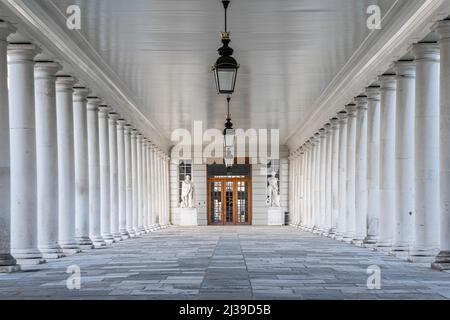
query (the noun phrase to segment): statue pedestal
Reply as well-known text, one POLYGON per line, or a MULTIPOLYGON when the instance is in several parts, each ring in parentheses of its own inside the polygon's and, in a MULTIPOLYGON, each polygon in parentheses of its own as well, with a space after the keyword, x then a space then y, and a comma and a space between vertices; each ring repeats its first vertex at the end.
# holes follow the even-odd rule
POLYGON ((284 217, 284 213, 282 208, 278 207, 269 207, 268 210, 268 225, 271 226, 282 226, 285 224, 284 217))
POLYGON ((179 208, 175 211, 177 211, 178 219, 178 225, 181 226, 198 226, 198 212, 196 208, 179 208))

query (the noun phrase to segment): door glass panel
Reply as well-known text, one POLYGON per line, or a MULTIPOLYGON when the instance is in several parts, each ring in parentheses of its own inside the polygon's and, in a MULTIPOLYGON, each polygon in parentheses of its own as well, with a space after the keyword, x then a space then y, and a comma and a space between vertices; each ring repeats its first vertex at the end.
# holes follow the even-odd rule
POLYGON ((249 221, 248 199, 248 183, 245 181, 238 181, 237 192, 237 217, 238 221, 237 222, 241 224, 248 223, 249 221))
POLYGON ((226 184, 226 223, 233 223, 233 197, 233 189, 234 183, 231 181, 227 181, 226 184))
POLYGON ((210 186, 211 194, 211 206, 210 210, 211 214, 211 223, 215 224, 219 224, 222 223, 222 182, 218 181, 216 182, 211 182, 211 188, 210 186))

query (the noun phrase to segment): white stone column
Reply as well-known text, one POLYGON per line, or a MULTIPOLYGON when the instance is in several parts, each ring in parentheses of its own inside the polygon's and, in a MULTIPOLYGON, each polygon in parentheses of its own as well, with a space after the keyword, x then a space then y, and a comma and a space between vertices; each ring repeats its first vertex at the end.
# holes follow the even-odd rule
POLYGON ((401 61, 394 64, 397 75, 396 125, 396 183, 395 187, 396 197, 395 224, 394 237, 392 253, 406 258, 413 240, 414 232, 414 218, 413 214, 414 208, 414 143, 415 99, 415 63, 411 61, 401 61))
POLYGON ((131 135, 131 149, 132 179, 132 199, 133 197, 132 204, 133 202, 132 208, 133 215, 132 217, 133 233, 136 237, 140 235, 138 228, 138 217, 139 213, 138 194, 138 174, 137 163, 138 165, 137 156, 137 137, 138 133, 137 130, 132 130, 131 135))
POLYGON ((306 226, 308 218, 309 202, 309 144, 310 143, 306 142, 303 147, 304 156, 303 165, 303 191, 303 207, 301 225, 301 229, 304 229, 306 226))
POLYGON ((128 139, 129 139, 129 135, 125 138, 125 131, 126 121, 122 119, 117 119, 117 134, 118 170, 118 198, 119 232, 123 240, 130 238, 127 229, 127 189, 126 170, 127 172, 126 162, 125 139, 128 139))
POLYGON ((100 170, 99 137, 99 129, 98 110, 101 99, 94 97, 87 97, 87 126, 88 148, 89 178, 89 228, 90 238, 92 241, 95 248, 102 247, 106 245, 105 241, 101 235, 101 223, 100 200, 100 170))
POLYGON ((314 160, 313 165, 314 169, 313 174, 314 186, 313 190, 314 194, 313 197, 314 197, 312 223, 311 227, 313 233, 317 232, 319 223, 320 211, 320 147, 321 149, 320 142, 320 133, 315 133, 314 160))
POLYGON ((319 168, 319 186, 318 190, 319 190, 318 194, 319 204, 319 216, 318 229, 319 233, 326 233, 325 222, 326 216, 325 218, 326 212, 326 185, 325 187, 326 179, 326 152, 327 148, 326 141, 326 131, 323 127, 320 131, 320 143, 319 168))
POLYGON ((77 80, 70 76, 58 76, 56 82, 56 98, 57 120, 58 156, 58 175, 59 221, 59 243, 62 248, 64 253, 71 254, 77 253, 81 251, 75 238, 75 175, 74 152, 74 130, 73 107, 73 87, 77 80))
POLYGON ((37 247, 37 200, 36 193, 37 189, 36 154, 35 114, 34 79, 34 65, 33 58, 39 51, 34 44, 11 44, 8 46, 9 86, 10 128, 11 208, 11 253, 17 259, 19 264, 35 264, 43 262, 42 256, 37 247))
POLYGON ((86 99, 90 93, 89 89, 82 87, 73 87, 73 98, 74 134, 74 148, 75 170, 75 237, 77 242, 81 249, 87 249, 92 248, 93 244, 89 236, 89 172, 88 149, 87 122, 87 111, 86 107, 87 103, 86 99))
POLYGON ((354 245, 362 246, 367 234, 367 199, 368 195, 367 186, 367 137, 368 117, 367 119, 368 102, 366 96, 359 96, 355 99, 357 110, 356 146, 356 195, 355 200, 356 204, 355 207, 356 211, 355 222, 355 230, 354 245))
POLYGON ((138 216, 137 221, 138 233, 141 235, 145 233, 143 226, 143 170, 143 157, 142 153, 143 145, 143 138, 142 134, 137 134, 137 165, 138 197, 138 216))
POLYGON ((111 107, 104 105, 100 106, 98 115, 99 119, 99 148, 100 170, 100 201, 101 223, 101 234, 106 244, 111 244, 114 242, 114 238, 111 232, 111 219, 110 190, 111 186, 110 175, 110 165, 109 142, 109 121, 108 117, 111 110, 111 107))
POLYGON ((10 252, 11 244, 11 208, 10 204, 11 200, 10 187, 10 139, 8 85, 7 50, 7 39, 8 35, 17 31, 10 23, 0 20, 0 116, 0 150, 3 150, 0 154, 0 245, 0 273, 6 273, 19 271, 20 267, 16 263, 10 252))
POLYGON ((337 230, 337 222, 339 215, 339 145, 339 118, 332 118, 331 121, 331 164, 331 203, 331 229, 329 233, 329 237, 335 238, 337 230))
POLYGON ((306 218, 304 229, 307 231, 311 231, 312 218, 313 212, 313 166, 314 144, 314 140, 312 137, 308 142, 308 168, 307 172, 308 176, 307 183, 308 195, 307 199, 308 203, 307 208, 307 220, 306 218))
MULTIPOLYGON (((156 186, 161 186, 160 172, 160 160, 159 158, 160 154, 158 149, 156 147, 155 152, 155 180, 156 186)), ((161 216, 161 208, 160 201, 161 197, 160 196, 160 192, 159 192, 155 194, 156 220, 159 229, 162 225, 161 216)))
POLYGON ((366 92, 368 99, 368 112, 367 116, 368 120, 368 127, 367 131, 368 137, 368 143, 367 182, 368 191, 367 208, 367 235, 364 241, 364 245, 368 247, 374 247, 379 240, 380 195, 380 142, 381 138, 380 125, 380 112, 381 92, 379 87, 367 87, 366 92))
POLYGON ((133 130, 131 125, 126 125, 124 129, 125 166, 125 173, 126 195, 126 228, 128 233, 131 238, 136 236, 133 223, 133 208, 134 204, 133 183, 133 174, 132 143, 132 130, 133 130))
POLYGON ((419 262, 432 262, 439 251, 440 245, 440 178, 439 161, 440 157, 439 142, 440 121, 439 112, 439 101, 440 91, 439 87, 440 67, 440 52, 438 44, 422 43, 413 46, 413 50, 416 60, 416 87, 415 134, 415 231, 415 240, 410 253, 410 261, 419 262))
POLYGON ((313 231, 314 223, 314 219, 316 208, 316 203, 315 199, 316 193, 315 189, 316 181, 316 167, 317 159, 316 155, 317 147, 317 140, 315 136, 310 139, 311 146, 310 169, 310 204, 308 224, 306 231, 313 231))
POLYGON ((296 211, 296 216, 295 227, 299 227, 304 219, 304 199, 305 193, 303 187, 303 182, 305 178, 303 171, 304 159, 304 150, 302 146, 299 152, 295 161, 295 173, 296 193, 293 194, 293 198, 295 199, 296 211))
POLYGON ((344 236, 344 241, 351 243, 355 237, 356 219, 356 155, 356 105, 351 104, 346 106, 347 116, 348 116, 347 125, 347 166, 346 170, 347 174, 346 195, 346 230, 344 236))
POLYGON ((60 70, 59 64, 52 62, 37 62, 34 67, 35 87, 36 136, 36 156, 37 178, 37 200, 38 246, 44 259, 56 259, 64 256, 61 248, 58 243, 58 173, 55 169, 55 165, 58 161, 57 126, 55 86, 56 72, 60 70))
POLYGON ((152 219, 152 195, 153 191, 152 191, 151 170, 151 147, 150 149, 151 144, 150 139, 147 143, 147 149, 146 147, 147 157, 147 228, 149 232, 152 231, 153 226, 152 219))
POLYGON ((433 268, 440 270, 450 270, 450 21, 440 21, 436 26, 436 30, 440 38, 439 42, 440 48, 440 139, 440 196, 441 200, 440 217, 440 230, 441 234, 440 241, 440 252, 435 261, 433 268))
POLYGON ((376 246, 384 251, 385 250, 390 251, 394 236, 395 212, 395 144, 396 88, 396 75, 384 75, 379 77, 381 88, 381 116, 380 120, 381 130, 380 153, 380 211, 379 240, 376 246))
POLYGON ((339 173, 338 177, 339 183, 338 189, 339 195, 339 212, 337 220, 336 240, 343 240, 345 235, 346 227, 346 218, 347 214, 346 211, 347 207, 346 204, 347 198, 346 194, 347 186, 347 124, 347 111, 343 111, 338 114, 339 122, 339 173))
POLYGON ((150 156, 151 166, 151 172, 150 170, 151 175, 150 180, 151 178, 151 187, 152 191, 151 196, 151 218, 152 230, 154 231, 158 229, 157 214, 156 199, 156 195, 158 188, 156 184, 156 154, 155 147, 152 143, 150 150, 151 150, 150 156))
POLYGON ((169 165, 170 157, 165 154, 165 163, 164 161, 165 167, 165 171, 164 169, 165 175, 165 221, 166 227, 169 227, 171 223, 170 214, 170 191, 169 170, 169 165))
POLYGON ((149 232, 147 224, 147 220, 148 204, 147 197, 148 193, 147 186, 147 150, 146 152, 147 147, 148 139, 144 137, 142 143, 142 204, 143 209, 142 214, 142 222, 143 226, 142 226, 144 234, 149 232))
POLYGON ((109 149, 110 171, 110 202, 111 224, 111 234, 113 235, 114 241, 118 242, 122 240, 122 236, 120 232, 119 225, 119 198, 118 165, 118 155, 117 132, 117 121, 119 118, 119 114, 112 112, 109 115, 109 149))
POLYGON ((325 143, 326 147, 325 154, 325 171, 324 176, 325 182, 324 180, 325 188, 324 192, 325 194, 325 210, 324 235, 329 236, 332 229, 332 198, 331 200, 332 194, 332 164, 331 159, 332 161, 331 155, 332 151, 331 130, 331 123, 327 123, 325 126, 325 143))

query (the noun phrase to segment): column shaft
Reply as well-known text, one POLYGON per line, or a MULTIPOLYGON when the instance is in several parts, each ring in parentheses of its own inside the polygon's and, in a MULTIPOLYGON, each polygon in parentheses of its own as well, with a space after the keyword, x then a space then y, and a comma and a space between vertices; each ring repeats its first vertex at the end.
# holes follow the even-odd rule
POLYGON ((58 172, 55 168, 55 164, 58 163, 57 120, 55 84, 56 77, 55 76, 60 67, 57 63, 51 62, 37 62, 34 67, 35 85, 36 138, 36 156, 37 178, 37 198, 38 248, 45 259, 55 259, 63 256, 61 248, 58 243, 58 172))
POLYGON ((76 81, 73 77, 67 76, 61 76, 57 78, 56 85, 57 124, 58 148, 58 175, 59 220, 59 242, 65 253, 70 254, 81 252, 75 238, 75 175, 74 152, 74 138, 73 101, 73 86, 76 81))
POLYGON ((339 195, 339 213, 337 219, 337 226, 336 239, 343 240, 345 235, 346 227, 346 204, 347 198, 346 194, 347 184, 347 136, 348 133, 347 126, 347 112, 343 111, 338 114, 339 120, 339 173, 338 177, 339 183, 338 189, 339 195))
POLYGON ((138 200, 138 178, 137 163, 138 165, 137 156, 137 136, 138 134, 136 130, 133 130, 131 134, 131 142, 132 176, 132 193, 133 201, 132 209, 133 214, 132 218, 133 228, 133 233, 137 236, 139 235, 138 224, 139 207, 138 200))
POLYGON ((132 146, 133 142, 131 137, 132 135, 132 128, 130 125, 126 125, 124 131, 125 162, 126 203, 126 225, 127 231, 130 237, 136 237, 135 233, 133 221, 133 208, 134 204, 133 183, 133 171, 132 146))
POLYGON ((395 212, 395 142, 396 88, 396 77, 392 75, 380 76, 381 88, 381 118, 380 122, 381 126, 380 163, 380 220, 379 239, 377 246, 383 250, 390 250, 394 236, 395 212))
POLYGON ((127 169, 126 162, 125 139, 129 139, 129 137, 125 137, 125 128, 126 122, 122 119, 117 120, 117 136, 118 164, 118 198, 119 220, 119 231, 122 239, 127 239, 129 236, 127 229, 127 182, 126 175, 127 169))
POLYGON ((331 185, 331 225, 330 236, 334 238, 336 236, 337 226, 337 221, 339 214, 339 119, 334 117, 331 121, 331 185))
POLYGON ((367 246, 374 246, 379 240, 380 194, 380 141, 381 137, 380 126, 380 107, 381 95, 379 87, 370 87, 365 90, 368 97, 368 112, 367 116, 368 120, 368 128, 367 132, 368 136, 368 143, 367 184, 368 190, 367 207, 367 236, 363 243, 367 246))
POLYGON ((414 206, 414 124, 415 94, 415 63, 402 61, 395 64, 397 76, 396 127, 396 179, 395 194, 396 200, 394 240, 392 249, 394 254, 407 257, 409 249, 412 243, 414 232, 414 218, 413 214, 414 206))
POLYGON ((352 242, 355 236, 356 201, 356 152, 356 106, 353 104, 349 104, 346 108, 348 116, 347 133, 347 166, 346 171, 347 175, 346 184, 346 228, 344 236, 344 241, 348 242, 352 242))
POLYGON ((110 165, 109 142, 109 132, 108 117, 111 107, 103 105, 99 107, 99 148, 100 170, 100 201, 101 223, 101 235, 107 244, 111 244, 114 242, 114 238, 111 232, 111 207, 110 190, 111 186, 110 175, 110 165))
POLYGON ((122 241, 122 236, 119 229, 119 198, 118 155, 117 132, 117 120, 119 119, 119 115, 116 113, 109 113, 109 148, 110 170, 110 201, 111 223, 111 232, 115 241, 122 241))
POLYGON ((440 196, 441 200, 440 217, 440 253, 436 258, 433 267, 440 270, 450 270, 450 22, 447 20, 438 23, 436 29, 440 38, 439 42, 440 48, 440 139, 440 196))
POLYGON ((367 235, 367 155, 367 112, 368 104, 366 96, 360 96, 355 99, 357 107, 357 117, 356 140, 356 196, 355 201, 356 201, 355 231, 354 244, 361 246, 367 235))
POLYGON ((416 91, 415 130, 415 239, 410 255, 410 261, 431 262, 439 251, 440 241, 440 193, 439 160, 440 153, 439 148, 439 92, 440 56, 439 47, 435 44, 424 43, 414 45, 413 52, 416 58, 416 91))
POLYGON ((74 127, 74 148, 75 170, 75 237, 78 244, 81 248, 92 248, 93 244, 89 236, 89 172, 88 149, 87 122, 87 111, 86 107, 87 101, 86 99, 90 91, 86 88, 82 87, 74 87, 73 99, 74 127))
POLYGON ((34 76, 34 65, 33 58, 39 50, 33 44, 12 44, 8 46, 10 124, 11 208, 11 252, 20 264, 42 262, 42 256, 37 247, 37 199, 36 195, 37 187, 36 152, 35 117, 34 76))
POLYGON ((3 150, 0 154, 0 203, 2 204, 0 207, 0 273, 7 272, 12 272, 19 271, 20 267, 16 263, 10 252, 11 244, 11 197, 10 186, 11 182, 10 159, 10 138, 8 84, 7 49, 7 38, 10 34, 15 32, 15 28, 9 23, 4 21, 0 21, 0 116, 0 150, 3 150))
POLYGON ((101 223, 100 200, 100 165, 99 142, 99 132, 98 107, 101 100, 94 97, 89 97, 87 104, 87 122, 88 152, 89 174, 89 229, 90 237, 95 247, 101 247, 107 245, 101 235, 101 223))

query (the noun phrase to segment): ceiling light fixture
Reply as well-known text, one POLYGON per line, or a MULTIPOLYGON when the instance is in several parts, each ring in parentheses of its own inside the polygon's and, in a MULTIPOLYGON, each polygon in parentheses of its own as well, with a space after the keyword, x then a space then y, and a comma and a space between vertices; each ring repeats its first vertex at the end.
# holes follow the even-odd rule
POLYGON ((225 94, 229 95, 234 93, 238 69, 240 67, 236 60, 232 57, 234 50, 228 45, 231 41, 230 34, 227 29, 227 10, 230 2, 231 1, 227 0, 222 1, 225 12, 225 31, 221 33, 222 42, 223 46, 217 50, 220 56, 212 68, 214 73, 216 88, 218 94, 225 94))

